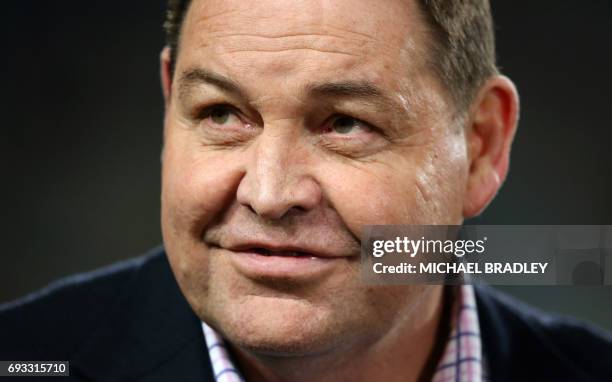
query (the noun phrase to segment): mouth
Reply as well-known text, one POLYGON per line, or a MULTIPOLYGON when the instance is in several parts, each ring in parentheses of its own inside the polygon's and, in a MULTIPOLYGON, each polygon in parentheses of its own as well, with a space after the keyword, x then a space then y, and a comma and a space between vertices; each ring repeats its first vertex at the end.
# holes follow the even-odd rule
POLYGON ((230 262, 237 272, 248 278, 259 280, 264 279, 281 279, 302 282, 316 280, 324 277, 349 260, 348 256, 334 256, 328 253, 324 253, 292 247, 255 246, 245 245, 245 246, 225 248, 217 247, 223 254, 229 257, 230 262))
POLYGON ((276 250, 272 250, 264 248, 259 247, 255 247, 250 249, 246 250, 246 252, 250 252, 258 255, 270 257, 271 256, 286 257, 301 258, 305 258, 309 257, 312 258, 319 257, 307 252, 299 251, 276 250))

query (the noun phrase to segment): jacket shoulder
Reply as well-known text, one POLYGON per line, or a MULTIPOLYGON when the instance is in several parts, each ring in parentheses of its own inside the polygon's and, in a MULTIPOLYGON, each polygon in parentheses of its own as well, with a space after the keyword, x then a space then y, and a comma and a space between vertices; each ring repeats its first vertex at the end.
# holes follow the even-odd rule
POLYGON ((609 380, 612 376, 612 334, 594 325, 572 318, 543 312, 487 286, 476 286, 476 291, 478 311, 482 334, 484 352, 489 362, 492 380, 517 380, 521 379, 590 381, 609 380))
POLYGON ((43 359, 48 355, 68 357, 85 339, 100 320, 106 316, 118 299, 127 292, 126 286, 142 266, 156 256, 156 250, 146 255, 124 261, 90 272, 78 274, 61 279, 38 291, 17 300, 0 305, 0 336, 3 340, 0 346, 0 359, 21 360, 32 360, 34 356, 43 359))

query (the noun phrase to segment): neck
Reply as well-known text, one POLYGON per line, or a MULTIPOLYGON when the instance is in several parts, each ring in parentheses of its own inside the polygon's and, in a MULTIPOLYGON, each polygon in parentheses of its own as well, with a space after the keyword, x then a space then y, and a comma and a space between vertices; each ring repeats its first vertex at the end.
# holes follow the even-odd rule
POLYGON ((394 323, 386 333, 375 338, 365 338, 360 341, 350 341, 350 345, 334 348, 322 354, 298 356, 276 356, 256 354, 237 348, 232 348, 235 353, 238 365, 247 380, 258 382, 281 382, 290 381, 295 382, 318 381, 324 382, 341 381, 407 381, 430 380, 434 369, 441 354, 448 332, 448 321, 450 301, 443 302, 443 286, 431 286, 429 292, 429 296, 418 308, 394 323))

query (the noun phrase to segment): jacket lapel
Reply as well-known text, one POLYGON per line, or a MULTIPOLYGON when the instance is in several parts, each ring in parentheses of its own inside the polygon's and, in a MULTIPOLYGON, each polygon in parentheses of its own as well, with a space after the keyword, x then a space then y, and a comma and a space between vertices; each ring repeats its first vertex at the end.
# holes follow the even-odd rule
POLYGON ((173 380, 205 382, 213 380, 211 365, 201 327, 201 322, 193 312, 180 291, 172 273, 164 251, 161 248, 146 256, 129 281, 109 313, 98 326, 92 329, 92 334, 71 360, 71 373, 97 381, 144 380, 151 381, 162 381, 173 380))

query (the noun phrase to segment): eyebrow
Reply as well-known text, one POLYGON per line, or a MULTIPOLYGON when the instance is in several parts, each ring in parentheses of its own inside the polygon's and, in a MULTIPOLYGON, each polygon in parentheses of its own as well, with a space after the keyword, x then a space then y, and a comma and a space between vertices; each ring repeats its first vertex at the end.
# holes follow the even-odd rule
POLYGON ((367 82, 361 82, 343 81, 341 82, 336 82, 317 84, 307 86, 307 93, 315 95, 330 97, 364 98, 365 99, 375 99, 383 97, 384 92, 374 85, 367 82))
MULTIPOLYGON (((385 109, 401 109, 400 105, 391 98, 385 92, 372 83, 365 81, 341 81, 337 82, 328 82, 307 84, 304 88, 305 94, 316 97, 334 98, 357 99, 375 104, 385 109)), ((203 84, 211 85, 223 91, 243 99, 248 99, 247 94, 238 83, 229 78, 222 75, 206 69, 199 67, 185 70, 180 76, 178 81, 179 89, 179 97, 185 97, 193 87, 203 84)))
POLYGON ((221 90, 235 95, 240 97, 245 98, 245 94, 239 85, 234 81, 222 75, 202 68, 194 68, 183 71, 178 80, 179 92, 179 97, 182 98, 187 95, 192 88, 201 84, 209 84, 221 90))
POLYGON ((348 99, 364 101, 375 105, 382 110, 402 112, 408 111, 406 116, 409 121, 414 119, 412 110, 408 110, 397 102, 394 98, 390 97, 386 92, 370 82, 358 81, 341 81, 339 82, 330 82, 318 84, 311 84, 306 87, 307 93, 319 97, 341 99, 343 98, 348 99))

